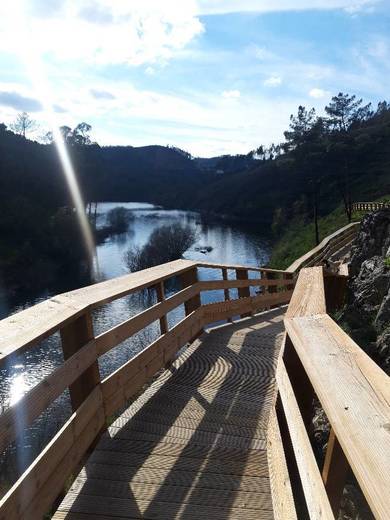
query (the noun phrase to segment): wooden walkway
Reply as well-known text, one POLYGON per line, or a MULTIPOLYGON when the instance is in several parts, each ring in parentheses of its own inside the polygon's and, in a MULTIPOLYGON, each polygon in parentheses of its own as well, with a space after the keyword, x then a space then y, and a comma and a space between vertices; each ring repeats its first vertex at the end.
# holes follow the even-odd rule
POLYGON ((277 492, 279 504, 275 502, 273 466, 278 464, 278 479, 286 478, 283 455, 277 453, 280 443, 273 419, 276 395, 275 368, 283 336, 283 309, 277 309, 205 332, 128 408, 115 421, 101 439, 54 516, 54 520, 165 519, 225 519, 266 520, 276 518, 294 518, 290 487, 285 485, 282 496, 279 488, 277 492))

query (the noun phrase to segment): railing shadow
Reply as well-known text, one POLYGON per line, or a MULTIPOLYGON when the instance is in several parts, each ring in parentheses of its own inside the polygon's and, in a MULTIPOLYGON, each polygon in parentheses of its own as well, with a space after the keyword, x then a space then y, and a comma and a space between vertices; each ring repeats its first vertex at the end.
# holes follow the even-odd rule
POLYGON ((275 370, 283 333, 283 310, 276 309, 262 318, 257 317, 204 334, 194 352, 190 352, 186 360, 130 419, 124 413, 103 438, 87 463, 83 477, 76 482, 74 492, 81 492, 73 501, 71 512, 99 515, 128 516, 135 518, 201 518, 208 513, 213 518, 227 518, 238 508, 245 508, 245 518, 256 518, 259 510, 272 512, 272 506, 266 450, 268 417, 275 398, 275 370))

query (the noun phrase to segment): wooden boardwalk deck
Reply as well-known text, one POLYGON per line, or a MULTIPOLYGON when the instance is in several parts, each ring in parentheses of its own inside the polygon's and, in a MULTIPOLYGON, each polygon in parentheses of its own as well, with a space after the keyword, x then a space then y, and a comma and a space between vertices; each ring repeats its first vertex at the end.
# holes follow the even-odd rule
POLYGON ((276 396, 275 368, 283 336, 283 321, 284 309, 277 309, 205 333, 197 340, 128 408, 115 421, 101 439, 53 517, 57 520, 152 519, 252 519, 295 518, 288 484, 281 497, 278 489, 278 499, 282 506, 274 503, 272 470, 273 464, 278 464, 278 471, 282 473, 283 460, 268 449, 270 442, 275 447, 275 431, 269 432, 268 428, 276 396), (277 513, 281 506, 292 515, 277 513))

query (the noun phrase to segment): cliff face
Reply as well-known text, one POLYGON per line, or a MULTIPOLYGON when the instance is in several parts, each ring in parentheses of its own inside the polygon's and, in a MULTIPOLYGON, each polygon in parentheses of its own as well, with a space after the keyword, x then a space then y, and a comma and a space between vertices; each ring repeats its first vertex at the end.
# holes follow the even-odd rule
POLYGON ((355 340, 386 372, 390 374, 390 210, 382 210, 367 215, 362 221, 360 231, 351 250, 350 279, 347 292, 347 304, 341 319, 350 330, 350 334, 355 340))

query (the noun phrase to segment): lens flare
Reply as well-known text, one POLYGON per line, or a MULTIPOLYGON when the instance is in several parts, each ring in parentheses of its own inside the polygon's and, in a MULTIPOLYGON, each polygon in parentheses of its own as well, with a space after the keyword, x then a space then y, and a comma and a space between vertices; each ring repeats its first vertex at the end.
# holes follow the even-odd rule
POLYGON ((95 256, 95 246, 91 228, 85 210, 85 206, 71 159, 59 128, 59 124, 54 108, 55 104, 49 83, 48 76, 45 72, 42 56, 44 52, 36 42, 40 40, 32 29, 28 15, 28 7, 24 1, 16 1, 9 13, 10 17, 9 21, 15 28, 15 39, 21 43, 17 46, 17 57, 22 61, 35 92, 43 108, 44 116, 51 130, 62 168, 70 193, 91 265, 93 264, 95 256))

